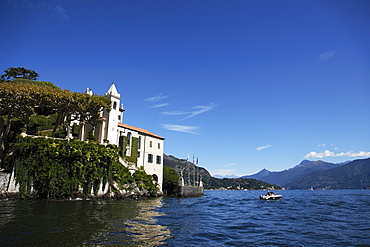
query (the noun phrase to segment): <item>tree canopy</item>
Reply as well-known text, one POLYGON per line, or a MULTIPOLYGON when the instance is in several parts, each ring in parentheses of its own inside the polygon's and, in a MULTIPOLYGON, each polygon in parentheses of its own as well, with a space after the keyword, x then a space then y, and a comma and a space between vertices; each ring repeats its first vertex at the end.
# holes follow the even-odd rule
POLYGON ((9 136, 11 129, 13 120, 20 121, 24 128, 26 129, 32 115, 36 115, 38 110, 43 109, 48 109, 48 112, 57 113, 57 118, 54 129, 54 133, 59 128, 69 130, 70 122, 76 119, 89 122, 96 126, 99 122, 100 118, 100 114, 103 109, 110 109, 110 100, 106 97, 81 93, 72 92, 68 90, 63 90, 50 83, 37 81, 33 81, 28 79, 16 79, 9 82, 0 83, 0 160, 2 160, 8 147, 9 136))
POLYGON ((35 71, 21 67, 9 67, 8 69, 4 70, 5 74, 4 73, 1 77, 2 80, 6 81, 10 81, 13 79, 22 78, 24 79, 35 80, 40 76, 35 71))

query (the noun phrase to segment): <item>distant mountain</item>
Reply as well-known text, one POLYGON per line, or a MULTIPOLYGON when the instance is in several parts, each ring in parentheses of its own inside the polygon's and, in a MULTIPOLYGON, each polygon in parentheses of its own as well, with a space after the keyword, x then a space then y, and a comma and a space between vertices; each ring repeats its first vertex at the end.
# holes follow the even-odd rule
POLYGON ((304 160, 298 165, 296 166, 302 166, 306 164, 312 162, 309 160, 304 160))
POLYGON ((222 176, 217 174, 213 175, 214 178, 222 179, 225 178, 239 178, 239 176, 235 175, 236 174, 222 176))
POLYGON ((303 160, 301 163, 292 168, 283 171, 277 172, 271 172, 265 169, 262 170, 256 174, 248 176, 243 177, 249 178, 253 178, 261 180, 265 182, 279 185, 285 187, 285 185, 310 173, 314 171, 323 171, 332 169, 342 165, 341 164, 337 164, 321 161, 315 161, 303 160))
POLYGON ((364 159, 355 160, 351 162, 344 162, 347 164, 341 165, 333 169, 322 171, 314 171, 284 185, 286 188, 293 189, 307 189, 311 188, 318 189, 359 189, 364 188, 370 186, 370 158, 364 159))
POLYGON ((260 180, 264 177, 268 176, 271 172, 266 169, 264 169, 259 172, 255 174, 251 175, 242 176, 242 178, 251 178, 260 180))
MULTIPOLYGON (((270 184, 259 180, 247 178, 223 178, 221 179, 213 177, 212 178, 210 174, 205 168, 199 167, 194 164, 193 163, 183 159, 179 159, 173 156, 169 155, 164 155, 164 166, 172 168, 178 172, 178 173, 182 172, 186 184, 190 184, 193 185, 194 177, 197 181, 200 175, 202 176, 202 180, 204 184, 205 189, 240 189, 238 190, 246 189, 250 190, 271 189, 281 189, 281 187, 276 185, 270 184)), ((234 174, 230 176, 235 176, 234 174)))
POLYGON ((348 160, 350 161, 347 161, 339 163, 338 164, 342 165, 352 162, 352 160, 348 160))

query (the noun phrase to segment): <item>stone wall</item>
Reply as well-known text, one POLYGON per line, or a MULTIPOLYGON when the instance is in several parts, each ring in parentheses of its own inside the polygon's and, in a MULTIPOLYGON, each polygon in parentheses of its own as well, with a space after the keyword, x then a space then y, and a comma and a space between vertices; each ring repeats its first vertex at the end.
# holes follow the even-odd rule
POLYGON ((1 172, 0 175, 0 193, 5 193, 7 191, 7 187, 9 179, 10 173, 5 173, 1 172))
POLYGON ((10 173, 0 172, 0 193, 15 193, 19 192, 19 189, 17 185, 16 187, 16 183, 14 177, 14 173, 10 173), (9 184, 9 180, 10 178, 10 182, 9 184))
POLYGON ((177 191, 178 196, 181 197, 194 197, 204 195, 204 189, 203 187, 193 186, 178 186, 177 191))

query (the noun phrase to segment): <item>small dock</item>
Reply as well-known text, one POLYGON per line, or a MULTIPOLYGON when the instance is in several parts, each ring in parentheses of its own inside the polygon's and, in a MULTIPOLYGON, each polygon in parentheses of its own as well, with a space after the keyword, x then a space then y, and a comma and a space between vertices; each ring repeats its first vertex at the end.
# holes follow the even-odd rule
POLYGON ((204 195, 204 188, 199 186, 178 186, 177 189, 177 193, 178 197, 196 197, 204 195))
POLYGON ((201 175, 199 181, 198 186, 194 185, 195 186, 189 185, 185 185, 183 175, 181 171, 181 173, 178 182, 177 192, 177 196, 180 197, 196 197, 204 195, 204 189, 201 177, 201 175))

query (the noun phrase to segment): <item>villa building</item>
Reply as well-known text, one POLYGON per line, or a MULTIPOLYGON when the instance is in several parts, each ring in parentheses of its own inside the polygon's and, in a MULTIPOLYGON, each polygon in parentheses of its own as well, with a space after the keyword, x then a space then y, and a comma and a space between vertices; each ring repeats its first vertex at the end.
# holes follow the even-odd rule
MULTIPOLYGON (((134 168, 131 164, 126 163, 130 168, 136 169, 140 167, 143 167, 146 173, 152 175, 154 179, 159 185, 162 192, 163 174, 163 166, 164 138, 147 130, 129 125, 122 122, 124 109, 120 102, 121 98, 114 83, 112 84, 104 96, 110 99, 112 103, 110 111, 104 110, 102 114, 103 120, 101 124, 94 129, 94 135, 97 141, 103 144, 105 142, 119 146, 120 144, 120 136, 126 136, 128 147, 127 145, 126 155, 131 157, 131 152, 137 150, 137 162, 134 168), (137 138, 138 148, 132 148, 133 143, 132 138, 137 138)), ((85 141, 88 137, 89 133, 92 129, 92 126, 79 122, 72 122, 76 125, 84 125, 80 126, 79 139, 85 141)), ((86 93, 92 95, 93 93, 91 89, 87 89, 86 93)))

